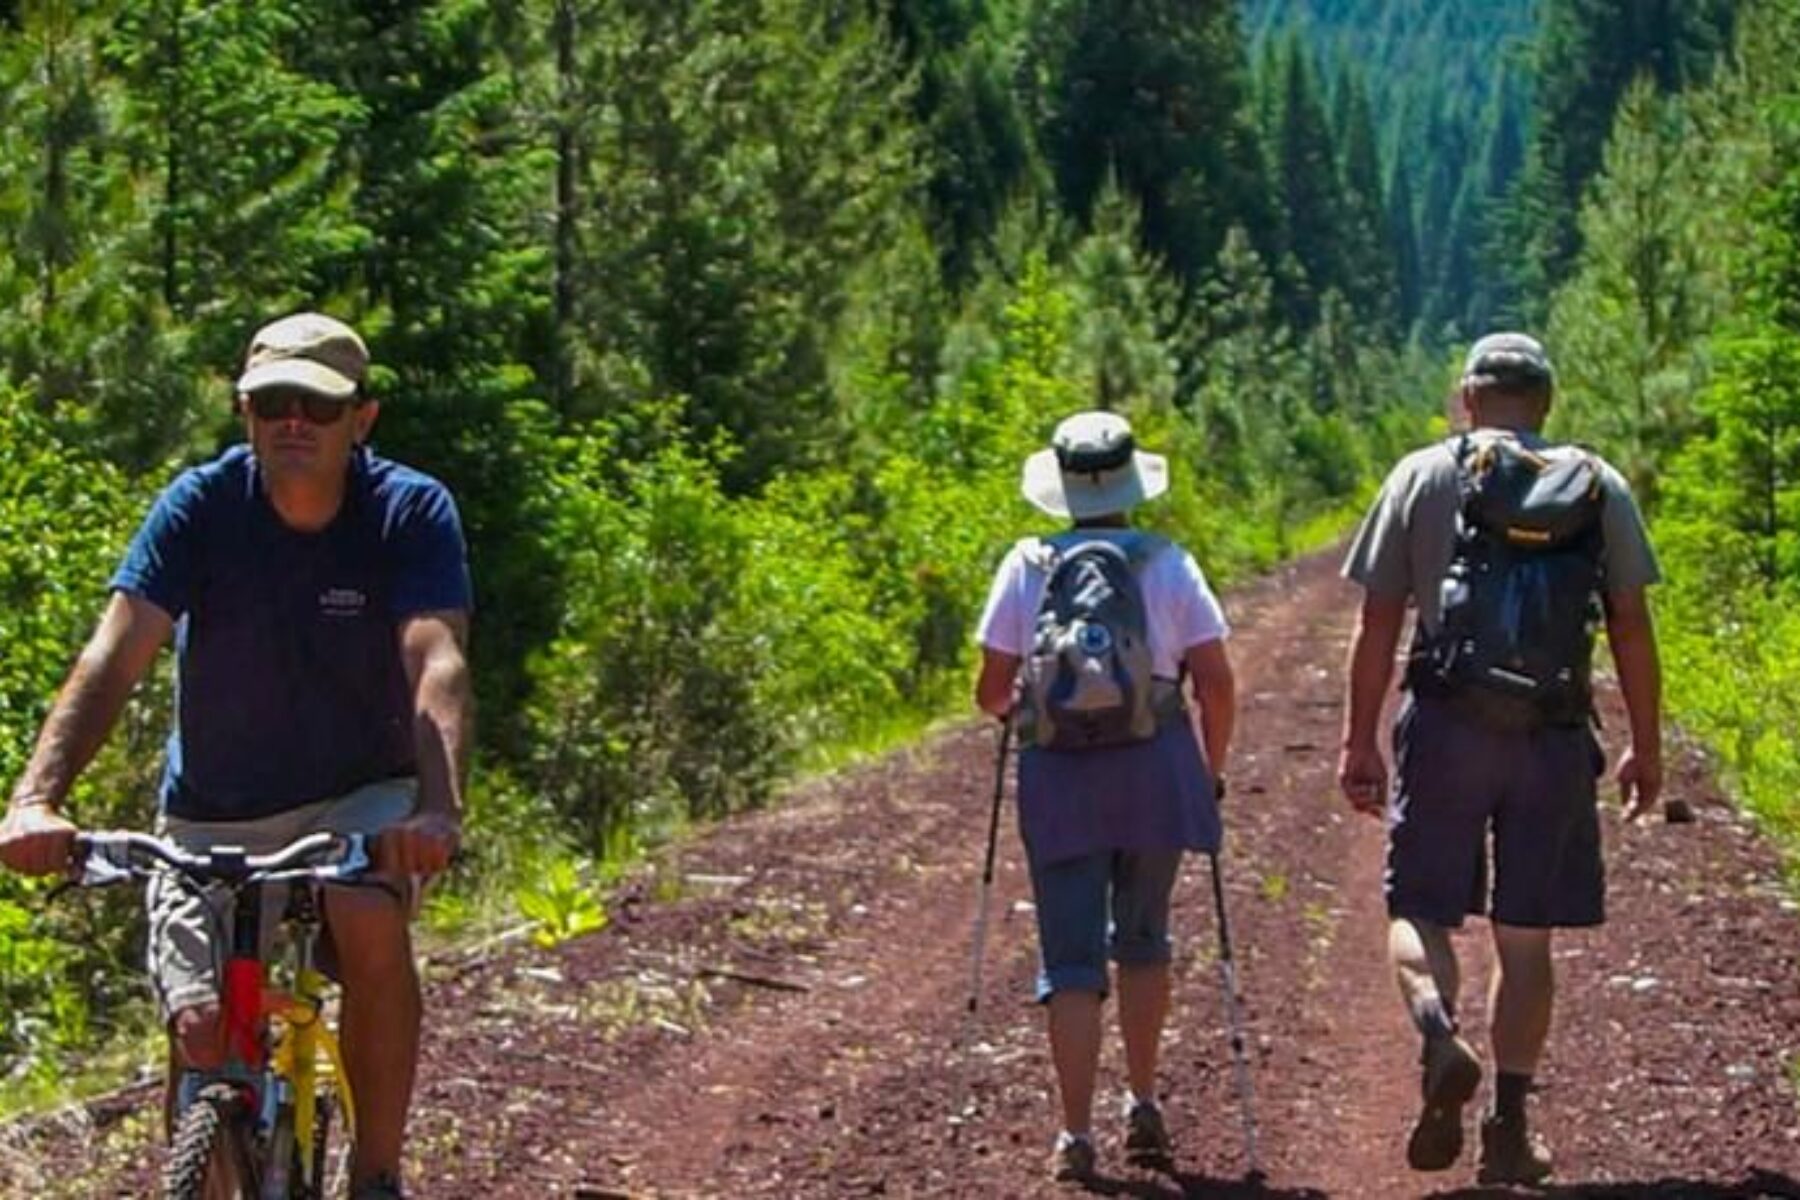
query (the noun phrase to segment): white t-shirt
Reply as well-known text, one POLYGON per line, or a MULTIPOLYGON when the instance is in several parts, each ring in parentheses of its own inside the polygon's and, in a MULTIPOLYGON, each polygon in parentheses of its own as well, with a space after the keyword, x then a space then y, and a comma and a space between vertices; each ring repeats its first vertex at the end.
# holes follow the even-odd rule
MULTIPOLYGON (((1226 638, 1230 631, 1221 608, 1191 553, 1172 543, 1157 551, 1142 568, 1139 577, 1144 597, 1154 675, 1169 679, 1178 679, 1181 660, 1192 646, 1226 638)), ((1013 545, 995 575, 976 633, 976 642, 989 649, 1024 659, 1032 652, 1036 631, 1036 620, 1048 576, 1039 564, 1039 538, 1027 538, 1013 545)), ((1126 530, 1083 530, 1095 540, 1121 542, 1133 532, 1126 530)))

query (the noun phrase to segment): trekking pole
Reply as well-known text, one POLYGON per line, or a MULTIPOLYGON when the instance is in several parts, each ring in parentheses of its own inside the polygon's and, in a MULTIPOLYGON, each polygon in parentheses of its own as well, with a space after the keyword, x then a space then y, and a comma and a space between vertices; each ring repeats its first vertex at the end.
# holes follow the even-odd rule
POLYGON ((1231 944, 1218 851, 1209 852, 1220 947, 1219 960, 1234 1063, 1235 1082, 1241 1106, 1248 1165, 1248 1178, 1258 1178, 1263 1176, 1259 1166, 1252 1090, 1238 1000, 1235 968, 1231 944))
POLYGON ((957 1055, 953 1088, 954 1102, 958 1107, 951 1117, 953 1141, 959 1131, 965 1116, 971 1114, 974 1104, 968 1093, 968 1056, 981 992, 988 909, 993 879, 1007 758, 1013 730, 1013 714, 1009 711, 1003 722, 996 763, 995 786, 973 935, 971 985, 963 1026, 961 1053, 957 1055))
POLYGON ((1013 732, 1013 713, 1009 711, 1003 722, 996 763, 995 782, 973 938, 971 990, 967 1007, 971 1017, 977 1012, 982 983, 984 951, 989 903, 994 873, 999 823, 1002 804, 1007 756, 1013 732))

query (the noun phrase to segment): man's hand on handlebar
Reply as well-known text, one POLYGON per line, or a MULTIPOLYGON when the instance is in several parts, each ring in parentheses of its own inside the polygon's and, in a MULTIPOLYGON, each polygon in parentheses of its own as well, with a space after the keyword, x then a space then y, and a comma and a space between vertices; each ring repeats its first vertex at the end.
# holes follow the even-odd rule
POLYGON ((14 802, 0 822, 0 862, 12 870, 29 875, 52 875, 69 871, 77 827, 44 802, 14 802))
POLYGON ((431 875, 447 870, 460 844, 460 819, 446 812, 421 812, 384 829, 376 837, 375 858, 379 869, 386 873, 400 875, 431 875))

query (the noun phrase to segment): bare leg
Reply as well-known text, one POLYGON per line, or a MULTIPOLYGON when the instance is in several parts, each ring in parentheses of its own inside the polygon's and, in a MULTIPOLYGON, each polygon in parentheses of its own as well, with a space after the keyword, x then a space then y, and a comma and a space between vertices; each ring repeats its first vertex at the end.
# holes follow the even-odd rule
POLYGON ((1482 1125, 1483 1154, 1477 1181, 1484 1183, 1538 1183, 1553 1172, 1553 1158, 1541 1139, 1530 1133, 1525 1103, 1549 1033, 1554 997, 1554 974, 1551 955, 1551 930, 1493 924, 1496 961, 1492 998, 1492 1041, 1498 1072, 1492 1106, 1482 1125))
POLYGON ((1455 1033, 1454 1013, 1460 986, 1460 971, 1445 927, 1417 919, 1395 919, 1389 925, 1389 953, 1402 994, 1423 1041, 1421 1057, 1421 1111, 1407 1142, 1406 1160, 1414 1170, 1435 1171, 1449 1168, 1461 1154, 1463 1144, 1462 1111, 1478 1087, 1482 1069, 1476 1056, 1455 1033))
POLYGON ((1101 997, 1097 992, 1065 990, 1053 993, 1047 1005, 1049 1034, 1063 1113, 1064 1129, 1072 1133, 1088 1133, 1091 1128, 1092 1106, 1101 1040, 1101 997))
POLYGON ((1119 1005, 1118 1017, 1125 1050, 1129 1083, 1134 1098, 1154 1101, 1160 1041, 1169 1008, 1171 981, 1170 966, 1165 963, 1119 964, 1117 971, 1119 1005))
POLYGON ((341 1041, 346 1070, 358 1113, 353 1183, 358 1185, 385 1174, 398 1176, 417 1060, 422 1006, 405 910, 391 895, 379 890, 330 889, 326 898, 327 915, 343 978, 341 1041))
POLYGON ((1551 955, 1551 930, 1494 924, 1493 933, 1497 959, 1492 992, 1492 1043, 1498 1071, 1527 1076, 1535 1075, 1550 1028, 1554 993, 1554 973, 1551 955))
POLYGON ((1440 1013, 1453 1020, 1460 990, 1460 969, 1447 930, 1441 926, 1413 918, 1391 920, 1389 927, 1389 955, 1403 999, 1422 1035, 1450 1031, 1431 1028, 1434 1023, 1433 1014, 1440 1013))

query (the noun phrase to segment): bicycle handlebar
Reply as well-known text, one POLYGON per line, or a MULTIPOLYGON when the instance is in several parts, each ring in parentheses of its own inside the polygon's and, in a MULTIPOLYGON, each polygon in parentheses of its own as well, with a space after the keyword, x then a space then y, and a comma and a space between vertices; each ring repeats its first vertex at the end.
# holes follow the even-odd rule
POLYGON ((337 834, 325 831, 308 834, 271 853, 254 856, 241 847, 220 845, 203 852, 189 851, 166 839, 133 831, 106 831, 77 834, 71 865, 77 887, 100 887, 149 876, 162 865, 198 884, 219 883, 279 882, 306 879, 324 883, 348 882, 372 869, 371 838, 363 834, 337 834))

